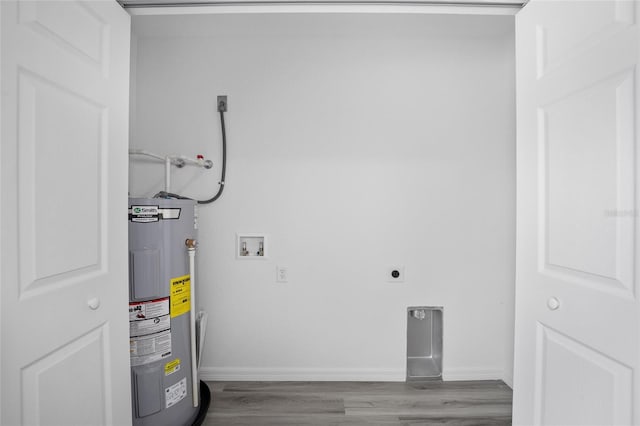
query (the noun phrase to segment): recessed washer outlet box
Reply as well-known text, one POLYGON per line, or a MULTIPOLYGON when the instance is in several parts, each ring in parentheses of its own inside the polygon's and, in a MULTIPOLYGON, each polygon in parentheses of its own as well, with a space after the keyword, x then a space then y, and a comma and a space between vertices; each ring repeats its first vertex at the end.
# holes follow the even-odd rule
POLYGON ((238 233, 236 241, 236 259, 266 259, 268 256, 267 237, 265 234, 255 233, 238 233))

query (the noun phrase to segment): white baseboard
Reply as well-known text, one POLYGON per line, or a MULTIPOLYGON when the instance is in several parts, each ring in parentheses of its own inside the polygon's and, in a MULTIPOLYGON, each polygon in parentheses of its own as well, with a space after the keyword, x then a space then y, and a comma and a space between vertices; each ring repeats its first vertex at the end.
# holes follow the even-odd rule
MULTIPOLYGON (((406 378, 406 373, 404 369, 335 369, 313 368, 266 368, 200 367, 200 379, 207 381, 372 381, 395 382, 404 382, 406 378)), ((444 371, 443 380, 448 381, 476 380, 503 380, 503 370, 454 369, 444 371)))
POLYGON ((371 369, 336 369, 302 368, 244 368, 222 367, 201 367, 199 371, 201 380, 220 381, 381 381, 396 382, 405 380, 405 369, 399 370, 371 369))
POLYGON ((504 374, 504 376, 502 379, 512 390, 513 388, 513 373, 509 374, 504 374))
POLYGON ((495 369, 446 369, 443 373, 443 381, 456 381, 479 380, 502 380, 504 374, 503 370, 495 369))

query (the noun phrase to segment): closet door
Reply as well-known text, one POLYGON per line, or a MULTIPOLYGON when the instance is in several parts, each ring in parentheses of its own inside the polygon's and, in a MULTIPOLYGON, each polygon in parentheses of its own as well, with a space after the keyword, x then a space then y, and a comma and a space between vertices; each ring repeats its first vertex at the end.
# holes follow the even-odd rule
POLYGON ((127 150, 129 51, 130 20, 128 14, 114 1, 20 1, 4 0, 0 2, 1 82, 2 90, 0 127, 1 239, 0 333, 1 363, 1 425, 126 425, 131 423, 127 305, 128 301, 127 252, 127 150))
POLYGON ((639 4, 631 1, 548 1, 532 0, 516 17, 517 93, 517 173, 518 183, 517 223, 516 332, 514 386, 514 425, 617 425, 640 424, 640 340, 638 289, 639 256, 638 197, 639 184, 638 105, 639 4))

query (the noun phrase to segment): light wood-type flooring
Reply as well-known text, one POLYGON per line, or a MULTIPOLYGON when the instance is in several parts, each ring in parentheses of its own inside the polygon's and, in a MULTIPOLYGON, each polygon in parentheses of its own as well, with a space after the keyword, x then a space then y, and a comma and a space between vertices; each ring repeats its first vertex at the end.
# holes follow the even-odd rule
POLYGON ((501 381, 433 382, 417 383, 377 382, 208 382, 212 398, 208 414, 203 426, 344 426, 368 425, 379 426, 404 425, 445 425, 466 426, 511 425, 512 390, 501 381))

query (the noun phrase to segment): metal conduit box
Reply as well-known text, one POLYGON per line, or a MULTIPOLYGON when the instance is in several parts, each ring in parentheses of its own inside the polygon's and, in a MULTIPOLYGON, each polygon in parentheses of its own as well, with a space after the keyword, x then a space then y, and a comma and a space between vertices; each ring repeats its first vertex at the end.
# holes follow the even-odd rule
POLYGON ((407 307, 407 356, 406 381, 438 380, 442 380, 443 329, 443 307, 407 307))

